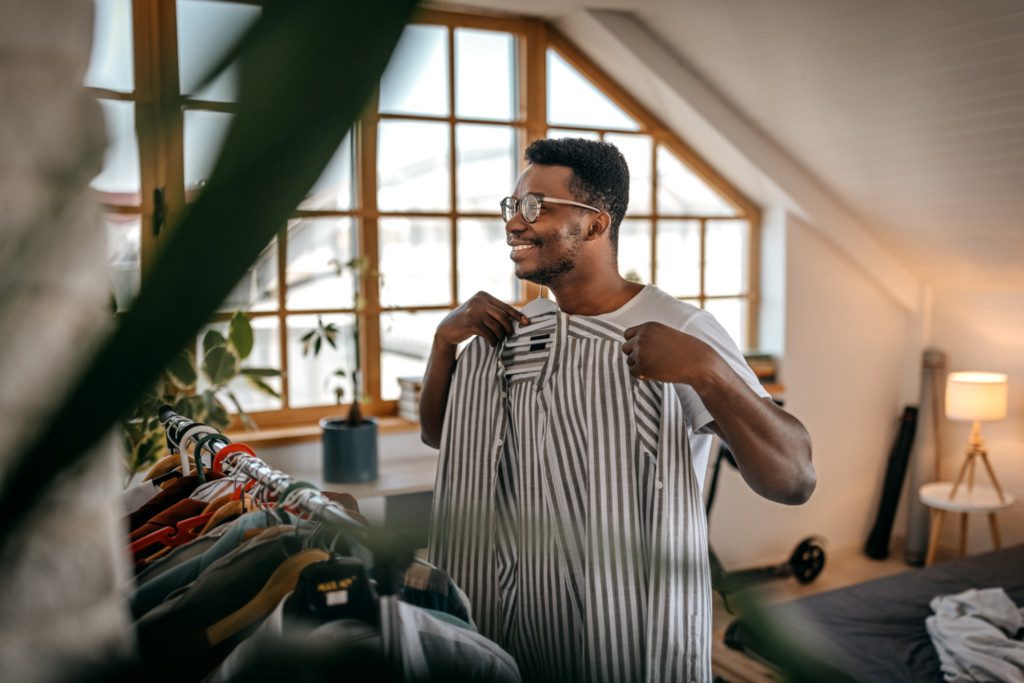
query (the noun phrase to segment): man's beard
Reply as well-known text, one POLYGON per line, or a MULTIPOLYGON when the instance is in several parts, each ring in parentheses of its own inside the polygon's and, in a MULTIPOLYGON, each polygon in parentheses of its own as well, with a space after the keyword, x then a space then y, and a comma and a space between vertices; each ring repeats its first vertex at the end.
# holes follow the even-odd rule
POLYGON ((532 271, 518 275, 519 278, 527 280, 538 285, 546 286, 550 284, 575 269, 582 249, 581 244, 582 226, 577 223, 565 234, 558 239, 563 246, 564 252, 556 262, 549 264, 542 264, 532 271))

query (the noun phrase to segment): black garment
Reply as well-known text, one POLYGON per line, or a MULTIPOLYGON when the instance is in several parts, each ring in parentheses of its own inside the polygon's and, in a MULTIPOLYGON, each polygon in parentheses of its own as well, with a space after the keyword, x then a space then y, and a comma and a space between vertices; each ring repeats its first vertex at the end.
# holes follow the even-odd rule
POLYGON ((147 662, 165 662, 188 680, 192 680, 210 671, 243 639, 255 629, 255 625, 213 647, 206 639, 206 628, 246 605, 262 588, 267 580, 284 561, 303 548, 304 536, 287 534, 262 541, 253 542, 217 561, 179 594, 152 609, 136 623, 140 653, 147 662))

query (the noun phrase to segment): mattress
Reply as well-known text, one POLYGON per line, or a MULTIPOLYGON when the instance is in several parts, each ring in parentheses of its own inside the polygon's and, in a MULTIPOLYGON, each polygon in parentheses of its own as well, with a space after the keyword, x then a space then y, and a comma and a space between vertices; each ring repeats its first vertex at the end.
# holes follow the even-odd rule
MULTIPOLYGON (((859 681, 884 681, 903 682, 942 681, 939 659, 925 628, 925 619, 932 614, 929 604, 936 595, 957 593, 972 588, 1003 588, 1017 605, 1024 604, 1024 548, 1023 544, 1012 547, 883 578, 769 607, 766 613, 776 628, 783 629, 787 636, 859 681)), ((770 664, 784 657, 740 619, 730 624, 725 643, 770 664)))

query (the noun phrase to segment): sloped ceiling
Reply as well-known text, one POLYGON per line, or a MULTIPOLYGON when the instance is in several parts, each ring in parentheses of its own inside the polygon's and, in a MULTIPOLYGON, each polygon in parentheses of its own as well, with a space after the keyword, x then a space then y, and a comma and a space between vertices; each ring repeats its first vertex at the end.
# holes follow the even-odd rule
POLYGON ((539 1, 472 0, 465 4, 556 19, 586 8, 628 12, 729 103, 819 180, 863 225, 866 230, 924 282, 938 288, 1024 288, 1024 3, 1019 0, 854 0, 823 2, 816 0, 618 0, 577 0, 539 1))

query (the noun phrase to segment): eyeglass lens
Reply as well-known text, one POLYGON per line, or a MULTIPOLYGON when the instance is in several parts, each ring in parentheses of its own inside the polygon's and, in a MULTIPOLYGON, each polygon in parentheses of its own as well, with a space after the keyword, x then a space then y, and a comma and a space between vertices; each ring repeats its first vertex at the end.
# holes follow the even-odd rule
POLYGON ((503 218, 506 223, 512 220, 512 219, 520 210, 524 219, 527 223, 533 223, 539 216, 541 205, 541 201, 538 197, 528 194, 519 200, 513 197, 507 197, 502 200, 500 204, 503 218))

